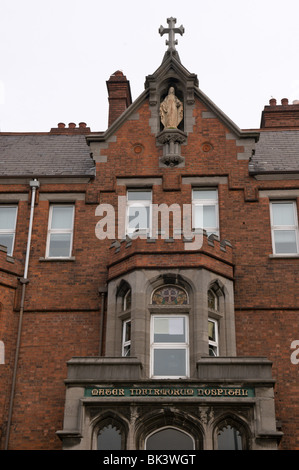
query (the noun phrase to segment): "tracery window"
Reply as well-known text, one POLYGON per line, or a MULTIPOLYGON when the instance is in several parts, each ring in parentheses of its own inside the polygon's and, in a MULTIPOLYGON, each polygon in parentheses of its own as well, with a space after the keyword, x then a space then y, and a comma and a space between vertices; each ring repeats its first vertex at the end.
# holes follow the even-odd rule
POLYGON ((225 425, 218 433, 217 440, 218 446, 218 450, 242 450, 243 446, 242 445, 242 437, 238 429, 237 429, 233 426, 229 425, 225 425))
POLYGON ((101 429, 98 434, 97 441, 97 449, 100 450, 121 450, 122 448, 122 438, 120 430, 115 426, 114 427, 111 423, 101 429))
POLYGON ((186 292, 182 288, 175 286, 163 286, 163 287, 156 289, 153 295, 152 300, 152 305, 184 305, 188 304, 188 297, 186 292))

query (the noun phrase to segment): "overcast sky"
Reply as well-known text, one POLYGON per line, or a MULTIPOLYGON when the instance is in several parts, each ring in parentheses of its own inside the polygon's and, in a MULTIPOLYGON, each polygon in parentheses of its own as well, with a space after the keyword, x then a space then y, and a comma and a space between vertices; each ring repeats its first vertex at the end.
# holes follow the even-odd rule
POLYGON ((299 98, 299 0, 173 0, 169 1, 153 0, 146 2, 138 0, 31 0, 0 0, 0 131, 5 132, 47 132, 61 122, 86 122, 92 131, 103 131, 107 129, 108 107, 106 80, 117 70, 122 70, 130 81, 133 101, 143 92, 145 77, 155 71, 161 63, 167 47, 165 43, 166 37, 158 34, 159 25, 167 26, 167 17, 177 17, 177 26, 184 25, 185 35, 177 36, 178 42, 177 48, 183 65, 192 73, 196 73, 199 80, 199 88, 242 129, 259 128, 262 108, 274 97, 280 103, 281 98, 288 98, 290 102, 299 98))

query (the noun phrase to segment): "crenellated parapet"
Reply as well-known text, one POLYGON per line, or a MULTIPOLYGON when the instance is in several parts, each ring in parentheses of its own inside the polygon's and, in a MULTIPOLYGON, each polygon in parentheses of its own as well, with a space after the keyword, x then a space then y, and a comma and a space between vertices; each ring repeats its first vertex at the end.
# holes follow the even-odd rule
POLYGON ((108 268, 108 279, 110 280, 134 269, 164 269, 179 268, 183 269, 196 268, 206 269, 233 280, 233 253, 232 246, 228 240, 221 240, 215 235, 208 236, 204 230, 203 233, 199 238, 187 239, 183 237, 163 239, 162 237, 152 238, 143 238, 139 237, 133 238, 127 237, 122 240, 117 240, 113 241, 110 247, 110 254, 108 268))

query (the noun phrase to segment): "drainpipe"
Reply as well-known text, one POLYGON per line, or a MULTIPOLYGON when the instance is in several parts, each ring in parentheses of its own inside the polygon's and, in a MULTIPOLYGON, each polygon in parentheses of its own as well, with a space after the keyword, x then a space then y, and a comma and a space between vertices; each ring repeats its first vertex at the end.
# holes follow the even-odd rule
POLYGON ((103 334, 104 320, 104 313, 105 301, 105 297, 107 293, 107 288, 106 286, 104 287, 100 287, 99 290, 99 294, 101 294, 101 313, 100 332, 99 352, 99 356, 102 356, 103 342, 104 332, 103 334))
POLYGON ((30 216, 28 234, 26 254, 25 261, 24 274, 20 281, 22 284, 22 290, 20 310, 18 330, 16 347, 14 367, 13 373, 11 393, 9 405, 8 419, 6 435, 5 446, 5 450, 7 450, 8 446, 10 431, 15 391, 16 379, 18 363, 20 346, 20 342, 22 330, 22 325, 24 309, 24 305, 26 288, 27 283, 29 282, 28 277, 28 273, 30 250, 32 229, 33 223, 34 210, 36 194, 36 190, 39 186, 39 181, 35 179, 30 182, 30 187, 32 188, 31 199, 30 216))

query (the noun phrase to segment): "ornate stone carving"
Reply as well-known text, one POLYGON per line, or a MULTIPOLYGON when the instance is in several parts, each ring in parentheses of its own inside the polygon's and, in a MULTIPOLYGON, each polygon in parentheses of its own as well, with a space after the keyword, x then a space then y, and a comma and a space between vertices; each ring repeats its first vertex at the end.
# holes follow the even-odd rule
POLYGON ((163 155, 160 159, 161 163, 162 163, 168 166, 175 166, 179 164, 184 162, 184 157, 181 156, 181 144, 185 142, 187 138, 187 134, 186 134, 178 129, 165 129, 157 135, 157 142, 163 145, 163 155))

